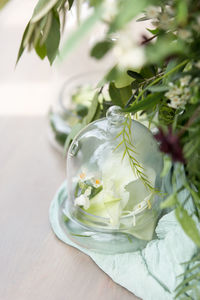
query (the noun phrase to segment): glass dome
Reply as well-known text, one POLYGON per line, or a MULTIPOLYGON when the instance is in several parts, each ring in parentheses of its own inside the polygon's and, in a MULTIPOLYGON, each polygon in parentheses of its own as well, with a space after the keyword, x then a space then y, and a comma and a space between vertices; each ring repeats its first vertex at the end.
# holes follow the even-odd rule
POLYGON ((159 192, 161 188, 161 184, 160 173, 162 169, 162 157, 158 149, 157 143, 150 132, 145 126, 138 122, 133 120, 125 115, 118 106, 112 106, 107 113, 107 117, 96 121, 90 124, 81 131, 76 137, 69 148, 67 162, 67 175, 68 197, 64 204, 64 210, 69 217, 82 227, 88 230, 98 232, 111 234, 122 233, 128 234, 133 240, 137 241, 138 248, 141 248, 141 241, 147 242, 153 238, 154 234, 154 230, 160 214, 160 201, 159 192))

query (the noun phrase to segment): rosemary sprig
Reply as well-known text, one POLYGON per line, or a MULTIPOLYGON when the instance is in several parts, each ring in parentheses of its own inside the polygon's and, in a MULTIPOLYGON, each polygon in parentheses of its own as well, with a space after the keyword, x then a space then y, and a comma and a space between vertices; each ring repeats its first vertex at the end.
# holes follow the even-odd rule
POLYGON ((141 165, 137 159, 135 158, 135 154, 137 154, 136 149, 133 144, 132 139, 132 131, 131 133, 132 120, 130 114, 128 114, 123 124, 123 128, 121 132, 115 137, 117 138, 122 137, 122 140, 117 146, 114 150, 115 151, 123 145, 125 149, 122 156, 122 162, 124 158, 127 155, 130 165, 134 174, 135 175, 141 180, 146 188, 152 192, 153 190, 155 193, 155 190, 148 179, 146 173, 145 175, 145 170, 141 165))

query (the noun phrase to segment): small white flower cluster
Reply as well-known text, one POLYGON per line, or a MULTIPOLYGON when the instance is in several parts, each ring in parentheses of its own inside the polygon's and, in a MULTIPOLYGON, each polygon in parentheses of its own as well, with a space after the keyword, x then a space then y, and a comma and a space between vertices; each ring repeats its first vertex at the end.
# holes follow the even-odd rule
MULTIPOLYGON (((81 195, 76 198, 74 202, 75 206, 83 206, 86 211, 90 206, 90 201, 89 196, 90 196, 92 192, 92 188, 97 188, 101 186, 101 183, 99 179, 95 179, 95 177, 91 177, 91 176, 86 177, 86 173, 83 171, 82 171, 79 176, 78 181, 79 187, 82 189, 86 188, 85 187, 85 181, 91 181, 89 182, 93 185, 92 186, 88 186, 85 191, 81 195)), ((77 180, 75 177, 75 181, 77 182, 77 180)))
POLYGON ((169 84, 170 89, 169 90, 165 95, 170 101, 170 103, 168 103, 168 106, 173 108, 176 109, 180 108, 184 108, 191 95, 190 94, 190 90, 188 87, 191 77, 190 75, 187 75, 179 79, 179 85, 176 85, 172 83, 169 84))
POLYGON ((74 203, 76 207, 77 206, 83 206, 85 210, 86 208, 86 210, 90 207, 90 203, 89 196, 91 195, 91 191, 92 189, 93 188, 89 187, 85 190, 84 194, 81 194, 80 196, 76 198, 74 203))
POLYGON ((123 70, 129 68, 139 68, 143 66, 146 60, 145 51, 143 46, 141 46, 137 45, 134 39, 132 29, 128 27, 123 30, 119 32, 119 35, 113 48, 113 53, 118 65, 119 69, 123 70))
POLYGON ((179 29, 178 32, 177 36, 181 39, 183 40, 187 40, 187 42, 191 42, 192 40, 192 32, 190 30, 186 29, 179 29))
POLYGON ((200 68, 200 60, 196 62, 195 65, 199 70, 200 68))
POLYGON ((168 6, 165 6, 163 10, 162 10, 160 6, 149 6, 146 11, 146 16, 147 18, 152 20, 152 25, 156 27, 158 27, 165 30, 168 30, 173 22, 174 12, 173 8, 171 6, 167 5, 168 6))
POLYGON ((195 22, 196 20, 196 22, 192 24, 192 28, 196 31, 199 32, 200 30, 200 17, 199 14, 196 18, 195 22))

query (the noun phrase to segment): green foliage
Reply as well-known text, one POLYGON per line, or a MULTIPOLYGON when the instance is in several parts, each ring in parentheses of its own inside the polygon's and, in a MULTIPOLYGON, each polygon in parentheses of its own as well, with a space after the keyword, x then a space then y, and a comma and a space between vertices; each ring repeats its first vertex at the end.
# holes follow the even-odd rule
POLYGON ((113 44, 114 43, 110 40, 105 40, 103 41, 102 41, 96 44, 92 49, 90 53, 91 56, 97 58, 95 59, 99 59, 103 58, 106 53, 112 48, 113 44))
MULTIPOLYGON (((34 48, 37 54, 41 59, 48 58, 51 65, 55 59, 58 52, 60 41, 60 28, 61 26, 60 13, 62 14, 66 12, 67 8, 65 7, 69 0, 39 0, 34 10, 33 15, 26 28, 23 35, 18 54, 16 64, 21 57, 21 56, 26 48, 30 50, 34 48)), ((74 1, 69 1, 69 7, 70 9, 74 1)))
POLYGON ((109 93, 113 104, 123 107, 124 107, 131 96, 132 94, 132 90, 130 85, 125 87, 120 88, 116 88, 115 84, 112 82, 110 82, 109 89, 109 93))
POLYGON ((35 23, 37 22, 47 14, 54 7, 58 0, 39 0, 34 10, 33 15, 31 19, 31 23, 35 23))
POLYGON ((135 101, 133 104, 133 105, 123 111, 128 112, 137 113, 138 111, 150 109, 152 108, 162 100, 162 94, 160 93, 153 93, 155 94, 150 94, 147 96, 142 100, 137 102, 135 101))
POLYGON ((79 43, 82 38, 86 36, 85 35, 89 33, 89 32, 97 22, 98 21, 99 21, 102 15, 103 11, 102 7, 100 6, 98 6, 90 17, 83 22, 78 29, 78 30, 73 33, 67 40, 64 44, 62 49, 61 50, 60 55, 61 59, 67 56, 79 43))
POLYGON ((51 64, 52 64, 57 54, 60 41, 60 22, 58 14, 55 12, 53 12, 53 17, 50 29, 45 43, 46 49, 46 54, 50 63, 51 64))
MULTIPOLYGON (((181 300, 183 295, 188 295, 192 296, 192 299, 199 299, 200 297, 199 281, 200 277, 200 257, 199 250, 197 253, 191 260, 184 263, 183 264, 187 265, 187 267, 186 271, 182 274, 177 277, 182 277, 184 278, 182 282, 177 286, 175 291, 176 291, 175 299, 180 299, 180 295, 181 296, 181 300)), ((187 298, 191 300, 191 297, 187 298)))
POLYGON ((175 211, 176 215, 177 218, 182 227, 185 232, 194 242, 196 244, 200 247, 200 233, 196 226, 196 224, 192 217, 188 213, 183 207, 179 206, 178 206, 175 211))
POLYGON ((140 13, 147 5, 148 0, 141 0, 139 1, 135 0, 123 0, 125 1, 121 1, 119 10, 120 12, 113 21, 110 26, 109 33, 114 32, 122 28, 123 27, 140 13))

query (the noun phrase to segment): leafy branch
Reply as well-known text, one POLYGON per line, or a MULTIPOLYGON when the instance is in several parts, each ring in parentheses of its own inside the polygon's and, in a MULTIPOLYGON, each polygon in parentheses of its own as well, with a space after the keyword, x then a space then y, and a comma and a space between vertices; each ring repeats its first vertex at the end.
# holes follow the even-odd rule
POLYGON ((30 51, 30 50, 35 49, 36 53, 41 59, 48 58, 50 64, 52 64, 58 52, 60 42, 61 20, 63 20, 63 25, 65 22, 65 15, 67 10, 71 8, 73 1, 71 0, 39 0, 35 8, 32 16, 24 32, 18 53, 17 60, 16 64, 17 64, 23 53, 26 48, 30 51))

